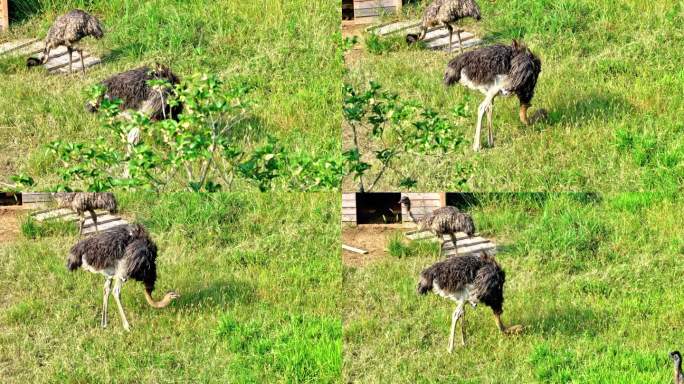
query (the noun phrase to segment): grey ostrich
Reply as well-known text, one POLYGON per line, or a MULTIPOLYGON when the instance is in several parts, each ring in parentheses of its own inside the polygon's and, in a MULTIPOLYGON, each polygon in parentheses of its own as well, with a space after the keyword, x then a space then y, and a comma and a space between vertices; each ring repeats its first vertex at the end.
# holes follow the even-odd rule
POLYGON ((464 232, 467 236, 472 237, 475 232, 475 226, 472 218, 469 214, 459 211, 456 207, 448 206, 439 208, 427 214, 419 220, 416 219, 411 210, 411 202, 408 196, 402 196, 399 203, 405 208, 410 218, 418 227, 418 231, 429 230, 438 237, 443 247, 445 241, 442 235, 449 235, 453 243, 457 256, 458 254, 457 242, 455 232, 464 232))
POLYGON ((448 348, 449 353, 453 352, 455 328, 458 320, 461 319, 461 341, 465 346, 465 303, 469 302, 474 309, 480 302, 488 306, 492 309, 497 327, 503 334, 516 334, 522 331, 522 325, 506 327, 501 320, 504 299, 503 294, 505 279, 505 274, 494 258, 482 253, 479 257, 472 255, 448 258, 432 265, 421 272, 417 290, 419 294, 424 295, 431 291, 440 296, 457 302, 457 307, 452 315, 451 327, 448 348))
POLYGON ((108 211, 113 214, 117 212, 117 202, 113 193, 78 192, 78 193, 61 192, 53 194, 59 208, 70 208, 80 216, 79 235, 82 235, 83 227, 85 220, 85 211, 89 212, 95 226, 96 232, 99 232, 97 225, 97 216, 94 209, 103 209, 108 211))
POLYGON ((90 272, 103 274, 106 279, 104 285, 103 308, 101 323, 102 327, 106 327, 108 319, 108 301, 111 290, 111 282, 115 279, 113 291, 115 301, 125 330, 130 332, 130 326, 123 309, 120 299, 120 294, 123 283, 130 278, 143 283, 145 287, 144 295, 148 304, 154 308, 164 308, 173 300, 181 296, 173 291, 166 293, 162 300, 156 301, 151 297, 157 277, 156 267, 157 247, 144 227, 139 224, 129 224, 85 239, 80 241, 71 248, 67 261, 67 266, 70 272, 80 267, 90 272))
MULTIPOLYGON (((434 0, 426 9, 423 16, 421 26, 420 35, 408 34, 406 38, 407 43, 411 44, 424 39, 427 33, 428 28, 443 25, 449 30, 449 52, 452 52, 452 46, 453 24, 466 17, 471 17, 477 20, 481 19, 480 9, 475 0, 434 0)), ((459 44, 461 54, 463 50, 460 34, 463 30, 457 29, 456 32, 459 44)))
MULTIPOLYGON (((480 137, 483 114, 487 111, 488 125, 488 145, 493 147, 492 119, 494 99, 499 95, 507 96, 514 94, 518 97, 520 104, 519 118, 524 125, 529 125, 530 121, 527 116, 527 112, 534 94, 536 83, 541 70, 541 61, 523 44, 514 40, 510 46, 502 45, 494 45, 467 52, 459 55, 449 62, 444 77, 444 85, 449 86, 455 83, 459 83, 471 89, 480 91, 486 96, 484 101, 479 105, 477 122, 473 147, 476 152, 480 149, 480 137)), ((546 111, 540 108, 532 118, 532 122, 546 116, 546 111)))
POLYGON ((674 365, 674 383, 677 384, 684 384, 684 375, 682 372, 681 366, 682 364, 682 360, 681 355, 679 351, 675 351, 670 353, 670 356, 673 361, 674 365))
POLYGON ((92 36, 97 39, 101 39, 103 35, 102 25, 97 18, 82 10, 75 9, 62 16, 58 17, 49 30, 45 42, 45 46, 43 56, 40 61, 30 58, 27 62, 27 66, 33 66, 41 64, 45 64, 48 60, 51 49, 64 45, 67 49, 69 57, 69 72, 72 72, 72 54, 74 51, 79 52, 82 68, 82 73, 85 74, 85 68, 83 58, 83 50, 78 47, 80 40, 87 36, 92 36))
POLYGON ((168 99, 173 93, 173 87, 180 83, 180 79, 169 67, 156 63, 155 69, 145 66, 117 74, 100 83, 105 89, 105 93, 97 100, 87 102, 86 107, 91 113, 98 110, 103 98, 110 99, 120 99, 123 103, 119 106, 123 110, 133 109, 141 111, 153 120, 160 120, 168 118, 176 119, 182 111, 182 105, 169 106, 168 99), (152 80, 164 80, 171 85, 166 87, 152 86, 147 83, 152 80))

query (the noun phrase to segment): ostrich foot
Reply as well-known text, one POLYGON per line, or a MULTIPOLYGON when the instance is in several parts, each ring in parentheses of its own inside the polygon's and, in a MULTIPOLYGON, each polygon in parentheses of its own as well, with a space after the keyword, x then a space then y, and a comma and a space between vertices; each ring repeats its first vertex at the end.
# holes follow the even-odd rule
POLYGON ((524 330, 524 326, 522 325, 515 325, 508 327, 504 330, 504 334, 507 335, 517 335, 521 334, 524 330))

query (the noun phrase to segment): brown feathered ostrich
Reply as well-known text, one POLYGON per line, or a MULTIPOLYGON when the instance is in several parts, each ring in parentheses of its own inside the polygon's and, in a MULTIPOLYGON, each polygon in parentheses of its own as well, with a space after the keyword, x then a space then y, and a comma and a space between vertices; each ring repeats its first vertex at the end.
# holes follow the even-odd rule
POLYGON ((85 211, 89 212, 94 224, 96 232, 99 232, 97 225, 97 216, 94 209, 103 209, 108 211, 113 214, 117 212, 117 202, 113 193, 78 192, 78 193, 61 192, 53 194, 59 208, 70 208, 80 216, 79 231, 79 235, 82 235, 83 227, 85 220, 85 211))
POLYGON ((33 58, 29 58, 27 62, 27 66, 34 66, 44 64, 48 61, 51 49, 64 45, 67 49, 69 57, 69 72, 72 72, 72 54, 74 51, 79 52, 81 63, 82 74, 85 74, 85 69, 83 57, 83 51, 78 45, 81 39, 87 36, 92 36, 97 39, 101 39, 104 35, 101 23, 97 18, 84 11, 79 9, 75 9, 62 16, 58 17, 49 30, 45 42, 45 46, 42 59, 39 61, 33 58))
POLYGON ((459 211, 456 207, 448 206, 439 208, 427 214, 419 220, 416 219, 411 210, 411 202, 408 196, 402 196, 399 203, 405 208, 410 218, 417 226, 419 231, 428 230, 438 237, 443 248, 445 241, 443 235, 449 235, 453 243, 457 256, 458 250, 456 236, 456 232, 464 232, 468 237, 472 237, 475 232, 475 226, 472 218, 469 214, 459 211))
POLYGON ((421 272, 417 290, 419 294, 424 295, 431 291, 442 297, 450 299, 457 303, 457 307, 452 315, 451 327, 448 348, 449 353, 453 352, 455 328, 459 318, 461 322, 461 341, 464 346, 466 342, 465 329, 465 303, 469 302, 474 309, 478 303, 483 303, 492 309, 497 327, 503 334, 516 334, 521 332, 523 328, 520 324, 506 328, 501 319, 503 311, 505 274, 495 259, 483 252, 480 256, 471 255, 447 258, 432 265, 421 272))
POLYGON ((180 78, 167 66, 157 63, 154 68, 145 66, 120 73, 110 77, 100 83, 105 89, 104 94, 97 100, 89 101, 86 105, 86 109, 91 112, 97 111, 103 99, 120 99, 122 103, 119 107, 123 110, 135 109, 155 120, 161 120, 169 118, 176 119, 183 109, 181 104, 171 107, 168 102, 174 91, 173 87, 181 82, 180 78), (170 86, 152 86, 147 83, 152 80, 165 80, 170 86))
POLYGON ((125 330, 130 332, 130 325, 126 318, 120 299, 120 294, 123 283, 130 278, 142 282, 145 287, 145 298, 149 305, 155 308, 164 308, 173 300, 181 296, 173 291, 166 293, 161 301, 155 301, 152 296, 157 276, 156 267, 157 247, 144 227, 139 224, 129 224, 90 237, 80 241, 71 248, 67 261, 67 266, 70 272, 80 267, 90 272, 103 274, 106 279, 104 285, 103 308, 101 323, 102 327, 106 327, 108 319, 108 301, 111 290, 111 282, 115 279, 113 291, 115 301, 125 330))
MULTIPOLYGON (((473 50, 459 55, 449 62, 444 77, 444 84, 448 86, 459 83, 471 89, 481 91, 485 96, 485 100, 479 105, 477 122, 473 147, 476 152, 480 149, 480 139, 482 119, 487 111, 488 125, 488 143, 490 147, 494 144, 492 129, 492 119, 494 99, 499 95, 508 96, 515 94, 520 102, 519 119, 525 125, 529 125, 530 121, 527 116, 527 112, 534 94, 536 83, 541 70, 541 61, 523 44, 513 39, 512 45, 494 45, 473 50)), ((533 117, 532 122, 546 116, 546 111, 540 108, 533 117)))
MULTIPOLYGON (((481 20, 481 15, 479 5, 473 0, 434 0, 426 9, 423 16, 421 24, 421 30, 419 35, 413 34, 407 34, 406 39, 407 43, 411 44, 424 39, 427 33, 428 28, 438 26, 443 26, 447 28, 449 32, 449 52, 452 52, 452 46, 453 24, 464 18, 471 17, 477 20, 481 20)), ((460 52, 464 52, 460 35, 463 30, 457 29, 456 32, 459 44, 460 52)))
POLYGON ((673 361, 674 365, 674 383, 677 384, 684 384, 684 375, 682 372, 681 366, 682 364, 682 360, 681 355, 679 351, 675 351, 670 353, 670 356, 673 361))

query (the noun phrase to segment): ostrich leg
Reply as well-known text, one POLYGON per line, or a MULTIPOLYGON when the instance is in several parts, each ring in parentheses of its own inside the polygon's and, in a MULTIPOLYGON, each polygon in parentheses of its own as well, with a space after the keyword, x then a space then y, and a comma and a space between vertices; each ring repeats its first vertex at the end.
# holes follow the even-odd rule
POLYGON ((460 53, 462 53, 464 52, 462 42, 460 35, 461 31, 460 29, 457 29, 456 34, 457 32, 457 38, 459 43, 460 53))
POLYGON ((120 293, 123 282, 117 278, 115 283, 113 292, 115 301, 118 307, 118 310, 122 320, 123 326, 126 331, 130 331, 130 326, 126 318, 120 299, 120 293))
POLYGON ((85 76, 85 69, 83 55, 83 50, 81 49, 78 50, 79 54, 81 63, 82 75, 85 76))
MULTIPOLYGON (((447 54, 451 52, 452 52, 452 44, 453 28, 449 23, 445 24, 445 25, 449 32, 449 48, 447 54)), ((460 37, 459 40, 460 42, 460 37)), ((462 53, 462 48, 461 51, 462 53)))
POLYGON ((487 112, 488 126, 488 145, 490 148, 494 146, 493 131, 493 116, 494 100, 492 100, 492 101, 489 108, 487 112))
POLYGON ((79 236, 82 236, 83 226, 84 226, 85 218, 84 212, 80 211, 78 213, 80 218, 79 223, 79 236))
POLYGON ((69 73, 72 73, 72 56, 73 50, 71 46, 69 46, 67 47, 69 58, 69 73))
POLYGON ((456 235, 454 233, 450 233, 449 235, 453 244, 455 251, 457 257, 459 255, 457 245, 456 235))
POLYGON ((466 344, 465 327, 466 320, 465 317, 465 307, 464 309, 461 316, 461 341, 463 346, 467 345, 466 344))
POLYGON ((96 233, 100 233, 99 232, 97 225, 97 216, 94 210, 90 209, 88 210, 90 214, 94 224, 96 233))
POLYGON ((473 151, 479 151, 480 147, 480 140, 482 124, 482 120, 485 113, 486 112, 496 96, 501 90, 501 86, 497 86, 488 90, 487 94, 484 101, 479 105, 478 110, 478 118, 476 128, 475 136, 473 146, 473 151))
POLYGON ((464 311, 464 302, 459 302, 457 307, 455 311, 453 312, 452 317, 451 329, 450 334, 448 350, 449 353, 452 353, 453 349, 455 329, 456 328, 456 324, 459 318, 463 315, 464 311))
POLYGON ((103 307, 102 317, 101 324, 102 327, 105 328, 107 327, 108 315, 108 302, 111 290, 111 285, 112 279, 111 277, 107 277, 105 282, 104 284, 103 307))
POLYGON ((47 63, 49 59, 49 55, 51 50, 51 47, 50 46, 46 46, 44 54, 42 61, 42 65, 43 64, 47 63))

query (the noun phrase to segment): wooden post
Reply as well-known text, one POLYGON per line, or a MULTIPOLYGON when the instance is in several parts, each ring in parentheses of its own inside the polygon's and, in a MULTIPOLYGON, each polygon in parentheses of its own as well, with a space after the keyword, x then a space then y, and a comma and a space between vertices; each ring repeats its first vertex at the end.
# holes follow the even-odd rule
POLYGON ((401 12, 403 4, 403 0, 395 0, 395 8, 396 14, 399 14, 401 12))
POLYGON ((8 0, 0 0, 0 31, 8 31, 9 29, 9 15, 8 0))
POLYGON ((445 192, 441 192, 440 194, 439 192, 440 206, 441 207, 445 207, 447 205, 446 202, 446 194, 445 192))

